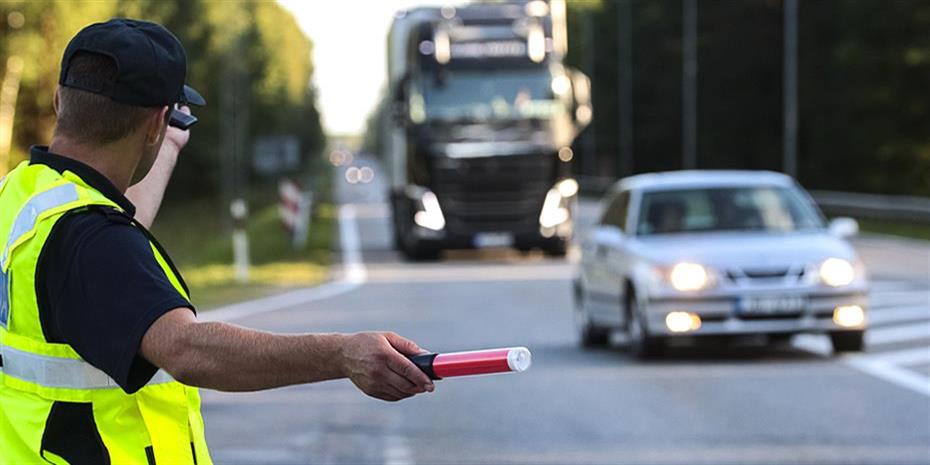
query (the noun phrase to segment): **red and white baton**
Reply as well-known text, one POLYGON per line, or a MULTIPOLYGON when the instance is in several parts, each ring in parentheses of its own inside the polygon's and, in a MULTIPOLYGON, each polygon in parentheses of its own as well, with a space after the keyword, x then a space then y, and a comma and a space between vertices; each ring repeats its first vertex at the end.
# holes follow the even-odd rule
POLYGON ((515 347, 513 348, 506 348, 450 353, 429 353, 412 356, 408 358, 433 380, 437 380, 449 377, 466 376, 525 371, 530 367, 532 360, 531 352, 526 347, 515 347))

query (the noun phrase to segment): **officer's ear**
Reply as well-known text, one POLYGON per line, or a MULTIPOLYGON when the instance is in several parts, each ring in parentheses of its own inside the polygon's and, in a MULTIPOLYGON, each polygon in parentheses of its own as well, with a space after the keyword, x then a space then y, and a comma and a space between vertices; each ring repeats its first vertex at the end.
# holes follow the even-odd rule
POLYGON ((169 121, 170 113, 170 106, 165 106, 160 108, 157 112, 153 112, 148 121, 145 143, 149 145, 155 145, 161 142, 163 136, 169 121))
POLYGON ((54 93, 53 100, 53 108, 56 115, 60 114, 59 107, 60 109, 60 87, 56 85, 56 89, 54 93))

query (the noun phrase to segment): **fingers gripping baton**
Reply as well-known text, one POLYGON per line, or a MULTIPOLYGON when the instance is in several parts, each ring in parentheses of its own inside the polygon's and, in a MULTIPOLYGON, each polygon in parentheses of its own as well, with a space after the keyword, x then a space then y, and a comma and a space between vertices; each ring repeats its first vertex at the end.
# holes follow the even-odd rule
POLYGON ((526 371, 530 367, 532 360, 531 352, 526 347, 516 347, 463 352, 445 353, 429 353, 412 356, 408 358, 433 380, 437 380, 449 377, 465 376, 526 371))

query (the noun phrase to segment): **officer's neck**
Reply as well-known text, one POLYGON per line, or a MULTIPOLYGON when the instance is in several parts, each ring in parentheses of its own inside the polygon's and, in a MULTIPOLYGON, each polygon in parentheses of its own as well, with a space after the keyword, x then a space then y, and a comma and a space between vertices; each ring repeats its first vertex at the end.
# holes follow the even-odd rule
POLYGON ((125 193, 131 184, 134 173, 142 156, 137 143, 127 138, 102 146, 81 143, 67 137, 56 134, 49 145, 49 151, 55 154, 76 160, 89 166, 107 178, 120 192, 125 193))

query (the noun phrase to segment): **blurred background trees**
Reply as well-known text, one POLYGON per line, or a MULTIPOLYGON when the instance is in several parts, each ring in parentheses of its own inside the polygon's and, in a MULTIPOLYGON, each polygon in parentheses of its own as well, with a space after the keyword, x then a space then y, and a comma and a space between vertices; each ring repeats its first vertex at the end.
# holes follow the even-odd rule
MULTIPOLYGON (((799 127, 798 172, 801 182, 808 188, 897 194, 930 195, 930 3, 922 0, 838 0, 799 2, 799 127)), ((595 120, 578 143, 577 171, 587 175, 610 177, 649 171, 679 169, 682 165, 682 1, 569 0, 569 61, 592 77, 595 120), (632 73, 633 147, 632 155, 621 150, 619 90, 632 73), (632 72, 623 72, 619 44, 624 36, 632 39, 632 72), (624 10, 629 12, 630 21, 621 21, 624 10)), ((697 162, 699 168, 738 168, 782 170, 783 2, 777 0, 698 1, 698 121, 697 162)))
POLYGON ((200 119, 169 189, 169 200, 219 196, 222 191, 242 190, 255 175, 250 163, 254 140, 263 136, 293 136, 299 141, 300 169, 304 172, 311 160, 317 160, 325 142, 314 90, 309 84, 313 68, 311 61, 311 41, 302 33, 292 15, 275 2, 225 2, 205 0, 15 1, 4 0, 0 5, 0 78, 5 75, 9 56, 17 56, 24 60, 17 100, 10 167, 25 158, 30 144, 47 144, 54 126, 52 99, 58 77, 61 53, 72 36, 85 25, 119 16, 151 20, 162 24, 178 36, 187 50, 189 66, 188 81, 203 94, 208 103, 208 107, 193 109, 200 119))

